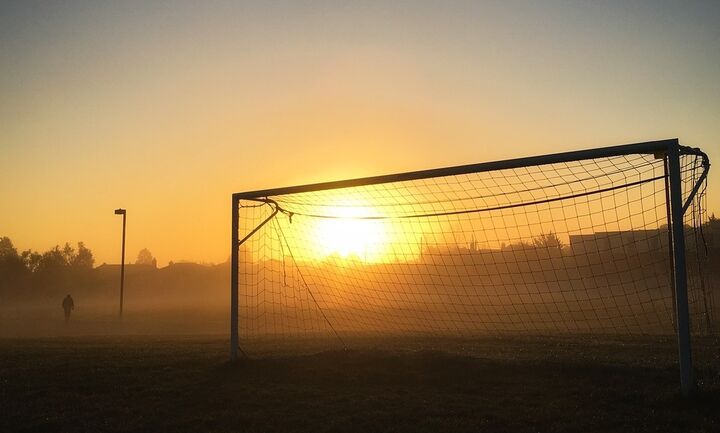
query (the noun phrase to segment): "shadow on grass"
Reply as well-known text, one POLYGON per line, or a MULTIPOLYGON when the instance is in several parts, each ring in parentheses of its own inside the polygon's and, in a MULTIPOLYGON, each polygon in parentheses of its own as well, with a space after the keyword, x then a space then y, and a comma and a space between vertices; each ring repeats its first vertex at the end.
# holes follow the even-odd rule
MULTIPOLYGON (((717 428, 718 424, 716 409, 717 390, 698 393, 691 400, 679 398, 676 386, 676 369, 668 368, 634 367, 570 362, 508 361, 453 355, 437 351, 396 354, 379 351, 333 351, 312 355, 258 360, 246 359, 224 364, 214 371, 211 378, 212 385, 231 393, 240 388, 253 387, 264 390, 261 398, 270 404, 282 404, 284 397, 318 403, 303 414, 306 419, 314 419, 313 428, 324 430, 330 420, 323 421, 324 413, 342 414, 342 430, 353 431, 356 426, 397 431, 592 431, 640 430, 679 431, 694 426, 701 430, 717 428)), ((278 422, 278 430, 292 429, 294 425, 278 422)))
POLYGON ((529 358, 498 359, 452 354, 440 351, 397 352, 378 350, 327 351, 315 354, 224 362, 225 341, 158 341, 154 340, 97 342, 88 343, 33 342, 0 345, 4 355, 0 367, 0 406, 5 416, 0 417, 0 431, 90 431, 131 432, 138 431, 357 432, 380 431, 409 432, 483 432, 720 431, 717 404, 720 388, 712 375, 706 377, 706 390, 690 399, 678 398, 677 371, 672 366, 654 367, 600 362, 561 360, 543 361, 543 352, 529 358))

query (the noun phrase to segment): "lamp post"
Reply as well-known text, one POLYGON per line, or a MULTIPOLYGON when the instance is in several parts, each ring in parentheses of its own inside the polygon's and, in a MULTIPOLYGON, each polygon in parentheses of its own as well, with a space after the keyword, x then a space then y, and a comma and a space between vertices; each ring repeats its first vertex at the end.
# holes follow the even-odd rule
POLYGON ((122 319, 123 311, 123 306, 124 284, 124 273, 125 251, 125 243, 126 221, 126 210, 121 208, 114 210, 115 215, 122 215, 123 219, 122 234, 122 245, 121 262, 120 285, 120 300, 119 315, 122 319))

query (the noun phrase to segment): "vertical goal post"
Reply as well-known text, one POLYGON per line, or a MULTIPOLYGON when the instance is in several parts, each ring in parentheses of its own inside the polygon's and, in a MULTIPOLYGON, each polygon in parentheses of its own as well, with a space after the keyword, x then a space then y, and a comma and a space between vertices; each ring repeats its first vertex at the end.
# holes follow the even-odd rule
MULTIPOLYGON (((670 200, 662 205, 668 208, 666 240, 672 261, 671 266, 675 328, 678 344, 681 390, 684 395, 691 393, 693 388, 690 315, 688 296, 688 280, 684 216, 698 193, 704 192, 703 186, 709 169, 709 161, 706 155, 698 149, 681 146, 678 139, 661 140, 490 162, 338 181, 236 193, 232 194, 231 231, 231 267, 230 360, 237 360, 241 351, 239 330, 241 267, 240 246, 261 230, 275 229, 280 243, 271 248, 277 256, 282 255, 282 278, 286 280, 286 255, 293 261, 299 260, 293 255, 291 245, 281 227, 275 227, 275 218, 281 213, 287 216, 291 224, 295 212, 283 208, 271 198, 375 186, 456 176, 484 174, 491 177, 490 172, 527 169, 560 164, 573 164, 585 161, 636 155, 647 155, 662 159, 664 175, 648 179, 652 181, 662 180, 665 185, 663 193, 670 200), (241 206, 242 201, 269 205, 273 212, 261 216, 240 234, 241 206), (692 155, 701 160, 702 170, 698 178, 693 178, 695 183, 684 189, 683 168, 681 160, 682 155, 692 155)), ((504 210, 520 207, 578 198, 602 192, 642 185, 646 180, 606 188, 588 191, 587 186, 570 195, 544 196, 543 200, 500 204, 493 208, 481 209, 467 209, 411 215, 426 218, 492 210, 504 210)), ((293 280, 308 293, 306 302, 321 308, 310 288, 306 278, 299 270, 293 280)), ((321 309, 322 318, 339 338, 338 332, 321 309)), ((320 218, 340 218, 336 216, 318 215, 307 212, 305 216, 320 218)), ((422 256, 425 241, 421 238, 419 248, 422 256)), ((381 219, 385 216, 365 216, 366 219, 381 219)), ((473 237, 471 250, 475 250, 475 237, 473 237)), ((410 216, 404 215, 396 218, 406 218, 410 216)), ((272 299, 279 304, 283 302, 272 299)))

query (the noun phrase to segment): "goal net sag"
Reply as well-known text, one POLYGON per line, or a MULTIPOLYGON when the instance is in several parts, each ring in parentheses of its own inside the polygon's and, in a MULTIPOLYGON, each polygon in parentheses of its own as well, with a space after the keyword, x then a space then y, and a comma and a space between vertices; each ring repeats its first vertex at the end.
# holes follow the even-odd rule
POLYGON ((323 339, 341 346, 357 336, 403 337, 464 337, 511 335, 615 334, 620 335, 675 334, 686 313, 691 332, 713 332, 713 297, 702 264, 707 251, 704 232, 708 220, 704 204, 708 158, 702 151, 681 146, 675 139, 512 160, 238 194, 233 194, 233 338, 248 353, 264 341, 279 349, 284 341, 297 344, 305 339, 323 339), (671 229, 674 223, 681 229, 684 266, 672 255, 680 240, 671 229), (677 277, 685 282, 677 298, 675 289, 677 277), (679 196, 673 201, 673 182, 677 183, 679 196))

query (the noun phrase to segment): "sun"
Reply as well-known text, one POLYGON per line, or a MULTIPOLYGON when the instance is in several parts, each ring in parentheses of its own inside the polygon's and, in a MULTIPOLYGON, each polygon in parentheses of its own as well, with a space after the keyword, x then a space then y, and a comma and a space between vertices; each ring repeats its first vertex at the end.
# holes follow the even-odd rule
POLYGON ((336 254, 344 258, 353 256, 365 261, 375 260, 380 256, 384 246, 385 234, 381 223, 374 221, 350 219, 335 219, 324 221, 319 224, 319 241, 323 256, 336 254))
POLYGON ((319 253, 322 258, 335 255, 345 258, 352 258, 364 261, 381 261, 388 250, 390 240, 386 222, 381 220, 363 219, 365 217, 374 213, 372 208, 356 200, 343 199, 339 205, 326 208, 324 213, 334 217, 315 221, 314 236, 318 246, 319 253))

